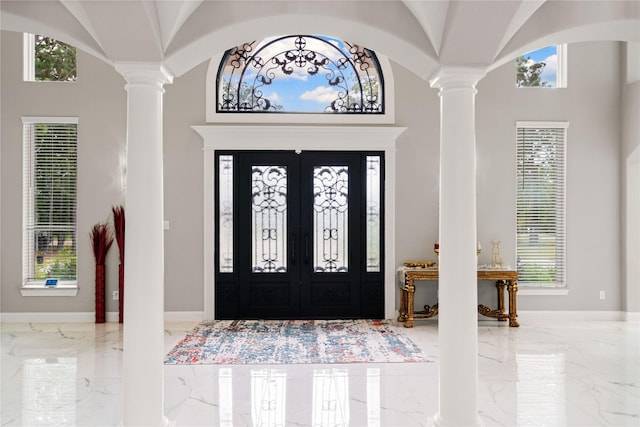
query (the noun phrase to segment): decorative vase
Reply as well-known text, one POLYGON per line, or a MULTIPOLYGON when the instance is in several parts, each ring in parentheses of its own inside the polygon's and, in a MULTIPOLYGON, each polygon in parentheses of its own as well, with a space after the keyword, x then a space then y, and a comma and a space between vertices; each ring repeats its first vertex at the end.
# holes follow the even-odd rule
POLYGON ((125 215, 123 206, 113 206, 112 211, 114 234, 119 251, 119 257, 120 261, 119 268, 119 323, 123 323, 124 317, 124 268, 125 256, 124 252, 125 240, 125 215))
POLYGON ((119 323, 123 323, 124 317, 124 264, 120 264, 119 267, 119 323))
POLYGON ((95 262, 95 301, 96 323, 104 323, 106 314, 105 305, 106 300, 105 295, 105 266, 107 254, 113 242, 113 238, 106 224, 99 223, 94 225, 91 231, 90 236, 91 245, 93 250, 95 262))
POLYGON ((105 300, 105 265, 96 265, 95 268, 95 323, 105 323, 106 319, 105 300))

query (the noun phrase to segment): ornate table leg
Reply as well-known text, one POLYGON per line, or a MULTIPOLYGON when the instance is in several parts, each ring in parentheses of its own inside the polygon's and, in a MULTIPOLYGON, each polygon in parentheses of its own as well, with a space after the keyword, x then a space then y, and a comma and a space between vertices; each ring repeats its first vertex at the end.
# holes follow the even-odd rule
POLYGON ((407 318, 404 325, 407 328, 412 328, 414 325, 414 299, 415 287, 413 279, 406 279, 407 305, 407 318))
POLYGON ((509 295, 509 327, 520 327, 519 323, 517 320, 517 298, 516 300, 518 290, 517 281, 509 281, 507 287, 509 295))
POLYGON ((493 310, 489 307, 485 306, 481 304, 478 305, 478 312, 483 315, 489 317, 494 318, 500 321, 506 321, 509 316, 505 311, 504 296, 505 281, 501 279, 501 280, 496 281, 497 294, 498 302, 498 309, 493 310))
POLYGON ((399 316, 397 320, 400 322, 405 322, 407 319, 407 300, 408 294, 407 290, 403 287, 401 290, 401 303, 399 316))
POLYGON ((500 315, 505 317, 498 317, 498 321, 506 321, 507 316, 506 315, 505 307, 504 302, 504 298, 505 280, 497 280, 496 283, 498 303, 498 311, 500 315))

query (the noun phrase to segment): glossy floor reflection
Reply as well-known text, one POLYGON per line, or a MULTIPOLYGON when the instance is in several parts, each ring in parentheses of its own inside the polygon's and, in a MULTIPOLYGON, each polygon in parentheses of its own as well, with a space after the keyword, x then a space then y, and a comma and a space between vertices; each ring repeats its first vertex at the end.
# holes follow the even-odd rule
MULTIPOLYGON (((438 408, 438 354, 437 321, 417 322, 415 329, 404 330, 436 363, 313 365, 227 365, 165 366, 165 414, 179 426, 270 427, 283 426, 408 427, 429 425, 438 408)), ((640 426, 640 331, 637 322, 591 321, 586 322, 527 319, 524 314, 519 328, 510 328, 501 322, 481 321, 479 325, 479 412, 485 426, 640 426)), ((6 324, 1 324, 2 365, 1 426, 117 426, 122 420, 122 330, 119 324, 6 324)), ((165 347, 168 352, 196 323, 168 323, 165 332, 165 347)))

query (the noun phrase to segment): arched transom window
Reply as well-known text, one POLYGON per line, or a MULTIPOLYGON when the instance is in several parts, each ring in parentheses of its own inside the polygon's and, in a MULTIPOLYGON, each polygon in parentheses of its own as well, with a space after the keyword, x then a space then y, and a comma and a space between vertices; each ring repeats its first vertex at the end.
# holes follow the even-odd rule
POLYGON ((325 36, 305 35, 287 35, 243 44, 228 50, 223 57, 217 74, 216 113, 334 113, 357 114, 384 114, 384 80, 378 61, 374 52, 356 44, 325 36))

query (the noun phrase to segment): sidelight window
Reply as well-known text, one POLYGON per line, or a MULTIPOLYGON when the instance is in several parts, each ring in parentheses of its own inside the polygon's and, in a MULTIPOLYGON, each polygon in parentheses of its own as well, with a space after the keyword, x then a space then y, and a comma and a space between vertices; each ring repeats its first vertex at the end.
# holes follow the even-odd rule
POLYGON ((381 223, 382 218, 381 183, 381 162, 381 156, 375 155, 366 157, 366 198, 365 202, 366 208, 366 272, 381 272, 381 232, 382 228, 381 223))
POLYGON ((234 160, 232 155, 219 155, 218 176, 219 222, 219 265, 220 272, 229 273, 233 273, 234 253, 234 185, 233 187, 234 170, 233 166, 234 160))

